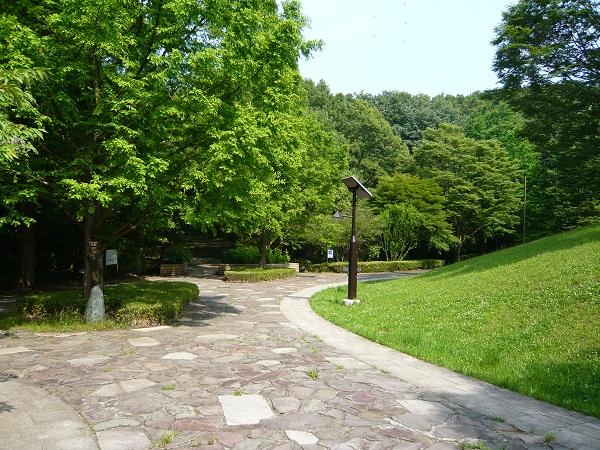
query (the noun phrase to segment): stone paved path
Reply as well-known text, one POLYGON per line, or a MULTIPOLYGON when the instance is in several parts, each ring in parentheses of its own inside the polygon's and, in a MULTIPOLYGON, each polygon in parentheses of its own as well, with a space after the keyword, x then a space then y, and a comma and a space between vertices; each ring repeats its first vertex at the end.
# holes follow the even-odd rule
MULTIPOLYGON (((148 329, 49 335, 38 335, 22 332, 0 336, 0 384, 15 383, 10 389, 0 390, 0 449, 62 448, 50 439, 36 443, 41 427, 33 418, 36 406, 22 407, 27 397, 33 402, 40 396, 64 405, 64 414, 78 414, 82 422, 73 421, 73 439, 89 436, 78 425, 84 422, 97 438, 91 447, 73 446, 69 448, 146 449, 151 447, 231 449, 454 449, 463 441, 483 441, 491 448, 564 448, 562 437, 551 443, 544 443, 544 434, 553 429, 531 431, 511 425, 510 417, 495 417, 450 401, 415 384, 372 367, 293 325, 280 311, 280 301, 300 289, 345 279, 340 275, 304 275, 292 280, 254 284, 225 283, 212 277, 186 278, 200 286, 201 297, 189 306, 186 316, 174 326, 148 329), (17 411, 30 416, 29 435, 18 434, 13 425, 17 411)), ((595 448, 584 443, 576 448, 595 448)))

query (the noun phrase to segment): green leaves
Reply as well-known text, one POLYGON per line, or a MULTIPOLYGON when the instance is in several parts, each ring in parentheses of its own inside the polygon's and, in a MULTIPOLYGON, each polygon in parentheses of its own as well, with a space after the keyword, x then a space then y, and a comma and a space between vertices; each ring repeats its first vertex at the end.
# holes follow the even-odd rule
POLYGON ((445 209, 446 200, 439 185, 433 180, 420 178, 415 176, 398 173, 393 176, 382 178, 375 192, 373 204, 380 212, 392 205, 399 205, 403 208, 414 209, 419 212, 419 242, 430 248, 441 250, 447 250, 450 244, 455 242, 455 238, 452 233, 452 228, 448 222, 448 215, 445 209))
POLYGON ((531 202, 531 226, 536 234, 545 234, 598 220, 600 152, 599 120, 600 88, 600 4, 597 0, 535 1, 521 0, 505 12, 493 43, 497 46, 494 69, 504 86, 503 94, 510 104, 522 112, 526 120, 524 131, 529 140, 540 150, 539 165, 530 170, 531 202))
POLYGON ((34 143, 42 138, 43 132, 42 123, 44 118, 40 115, 35 106, 35 100, 26 87, 32 83, 41 80, 45 77, 45 73, 39 69, 8 69, 0 64, 0 167, 6 165, 15 160, 35 151, 34 143))
POLYGON ((414 156, 418 174, 422 177, 432 179, 441 187, 446 200, 446 208, 449 214, 449 220, 458 239, 458 251, 464 241, 478 235, 485 238, 504 233, 510 233, 519 219, 516 212, 520 204, 517 166, 503 149, 494 141, 478 141, 465 137, 461 128, 443 124, 440 128, 427 130, 421 143, 414 152, 414 156))
POLYGON ((382 239, 382 248, 388 261, 395 261, 404 259, 409 251, 417 247, 419 243, 424 220, 423 216, 414 206, 402 203, 398 204, 389 204, 384 207, 381 216, 383 222, 382 239))
POLYGON ((503 16, 503 22, 496 30, 496 36, 493 42, 497 47, 494 69, 505 86, 513 88, 531 85, 543 85, 558 82, 573 81, 592 86, 600 87, 600 55, 598 47, 598 41, 600 34, 600 3, 596 0, 572 0, 562 1, 522 0, 506 10, 503 16))

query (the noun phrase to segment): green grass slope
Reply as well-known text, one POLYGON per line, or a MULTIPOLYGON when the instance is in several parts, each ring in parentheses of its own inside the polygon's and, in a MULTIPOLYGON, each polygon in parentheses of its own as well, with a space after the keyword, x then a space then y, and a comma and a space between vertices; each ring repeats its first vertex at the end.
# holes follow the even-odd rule
POLYGON ((311 299, 313 309, 329 320, 367 338, 422 359, 525 394, 600 418, 600 225, 595 225, 557 235, 448 266, 414 278, 358 285, 361 304, 348 308, 339 303, 345 295, 345 288, 323 291, 311 299))

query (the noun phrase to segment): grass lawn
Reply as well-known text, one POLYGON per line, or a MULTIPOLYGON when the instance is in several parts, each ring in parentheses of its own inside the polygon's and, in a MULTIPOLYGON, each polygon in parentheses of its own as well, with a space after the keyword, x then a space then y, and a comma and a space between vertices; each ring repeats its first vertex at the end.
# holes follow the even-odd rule
POLYGON ((198 296, 198 289, 195 284, 182 282, 158 281, 135 281, 106 286, 104 290, 104 297, 107 320, 97 324, 87 324, 83 319, 86 303, 81 289, 72 289, 34 293, 18 298, 16 310, 10 315, 0 316, 0 329, 5 330, 13 328, 23 329, 35 332, 58 331, 76 331, 99 330, 140 326, 149 326, 163 324, 178 317, 187 303, 198 296))
POLYGON ((524 394, 588 414, 600 417, 600 225, 594 225, 454 264, 410 279, 360 284, 358 296, 362 303, 349 308, 340 304, 346 293, 345 288, 332 289, 316 294, 311 300, 312 309, 332 322, 374 341, 431 362, 524 394))

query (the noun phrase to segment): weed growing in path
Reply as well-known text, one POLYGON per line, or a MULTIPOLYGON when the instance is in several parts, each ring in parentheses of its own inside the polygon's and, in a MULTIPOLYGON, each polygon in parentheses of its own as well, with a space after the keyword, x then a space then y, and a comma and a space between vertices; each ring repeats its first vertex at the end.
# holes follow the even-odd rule
POLYGON ((177 431, 172 431, 170 432, 164 433, 156 443, 154 447, 161 448, 167 448, 168 446, 177 435, 177 431))
POLYGON ((319 371, 316 369, 313 369, 306 371, 306 375, 313 380, 317 380, 319 377, 319 371))
POLYGON ((482 441, 474 442, 476 443, 463 441, 459 443, 459 449, 462 450, 492 450, 482 441))
POLYGON ((496 422, 503 423, 505 422, 505 419, 497 415, 494 414, 487 417, 487 418, 491 420, 496 422))

